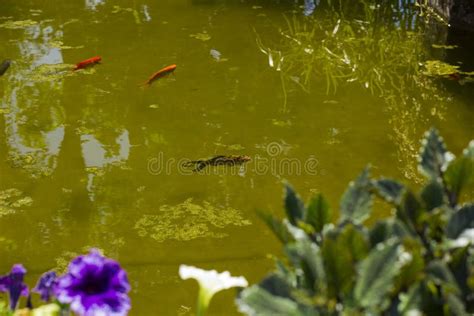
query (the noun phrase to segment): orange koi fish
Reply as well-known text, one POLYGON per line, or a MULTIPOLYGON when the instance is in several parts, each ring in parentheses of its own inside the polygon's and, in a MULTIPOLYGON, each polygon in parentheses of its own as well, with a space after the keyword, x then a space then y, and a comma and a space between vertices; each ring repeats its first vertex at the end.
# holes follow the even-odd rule
POLYGON ((91 58, 90 58, 80 62, 76 64, 74 69, 73 70, 73 71, 86 68, 100 62, 102 58, 100 56, 96 56, 91 58))
POLYGON ((163 68, 152 75, 143 85, 148 85, 148 86, 156 80, 169 74, 173 72, 176 68, 177 67, 176 64, 173 64, 163 68))

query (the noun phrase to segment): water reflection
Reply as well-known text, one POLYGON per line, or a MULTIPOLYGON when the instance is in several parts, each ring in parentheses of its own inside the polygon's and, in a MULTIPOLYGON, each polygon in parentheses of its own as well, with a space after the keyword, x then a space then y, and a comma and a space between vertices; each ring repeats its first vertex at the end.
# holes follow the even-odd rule
POLYGON ((63 62, 62 53, 60 49, 50 44, 63 38, 62 30, 55 31, 53 27, 44 23, 26 26, 24 39, 18 43, 18 46, 22 59, 15 62, 15 71, 8 73, 8 82, 6 86, 2 103, 2 108, 6 109, 5 118, 5 132, 9 147, 9 153, 12 164, 25 169, 33 176, 48 175, 55 169, 59 152, 64 135, 64 110, 61 105, 60 101, 62 93, 63 83, 61 79, 52 81, 48 80, 40 81, 32 80, 39 66, 46 64, 57 64, 63 62))
POLYGON ((88 171, 88 178, 87 189, 92 202, 95 198, 96 185, 94 183, 97 176, 102 174, 102 172, 97 172, 98 169, 104 169, 109 165, 123 165, 128 159, 130 152, 130 144, 129 135, 127 130, 122 130, 122 133, 115 139, 115 143, 109 144, 102 144, 93 134, 84 134, 80 136, 82 144, 82 153, 86 167, 88 171))

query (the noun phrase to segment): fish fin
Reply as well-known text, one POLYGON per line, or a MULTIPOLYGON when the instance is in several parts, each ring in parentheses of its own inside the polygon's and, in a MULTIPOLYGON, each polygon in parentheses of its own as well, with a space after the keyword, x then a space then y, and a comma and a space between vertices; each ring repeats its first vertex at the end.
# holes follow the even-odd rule
POLYGON ((204 169, 207 165, 207 164, 201 161, 202 162, 198 162, 196 168, 194 168, 193 172, 198 172, 204 169))

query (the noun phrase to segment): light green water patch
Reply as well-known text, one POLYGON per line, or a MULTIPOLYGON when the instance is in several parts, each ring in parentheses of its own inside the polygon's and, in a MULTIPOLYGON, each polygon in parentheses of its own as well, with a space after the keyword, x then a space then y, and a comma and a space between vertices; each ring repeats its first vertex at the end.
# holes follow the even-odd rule
POLYGON ((20 212, 24 211, 24 209, 30 207, 33 203, 32 198, 24 195, 22 191, 14 188, 0 191, 0 218, 7 215, 11 215, 20 212))
POLYGON ((192 199, 188 199, 182 203, 174 206, 164 205, 159 208, 156 214, 146 215, 136 222, 135 228, 141 237, 150 237, 155 240, 161 242, 168 240, 173 240, 186 241, 204 237, 211 238, 222 238, 228 236, 225 232, 225 228, 230 225, 237 226, 244 226, 251 225, 251 222, 243 217, 241 212, 232 208, 220 208, 212 205, 208 202, 204 201, 202 205, 194 203, 192 199))

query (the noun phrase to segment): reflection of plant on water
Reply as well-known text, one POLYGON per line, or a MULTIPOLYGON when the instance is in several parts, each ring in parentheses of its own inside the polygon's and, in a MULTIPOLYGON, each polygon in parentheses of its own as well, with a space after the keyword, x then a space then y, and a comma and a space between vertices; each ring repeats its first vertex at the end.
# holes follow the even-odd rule
POLYGON ((279 42, 270 46, 265 44, 261 36, 256 32, 257 49, 268 56, 268 65, 280 73, 284 100, 283 110, 287 112, 287 86, 292 84, 298 86, 305 92, 320 92, 337 95, 342 89, 357 86, 374 96, 381 99, 391 117, 390 121, 393 131, 392 138, 398 146, 398 155, 403 171, 408 178, 416 178, 416 172, 413 158, 417 152, 418 144, 415 140, 430 116, 436 119, 443 119, 446 99, 444 90, 435 82, 435 78, 428 76, 424 73, 424 65, 429 56, 424 43, 426 36, 418 17, 416 8, 411 1, 402 2, 399 7, 398 1, 391 7, 399 9, 393 10, 388 6, 379 6, 373 1, 362 0, 349 3, 343 0, 338 2, 339 7, 331 7, 332 12, 321 16, 303 17, 294 15, 286 18, 287 26, 279 31, 279 42))

